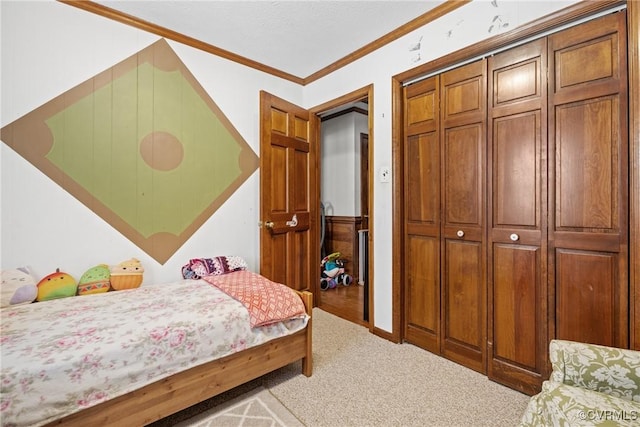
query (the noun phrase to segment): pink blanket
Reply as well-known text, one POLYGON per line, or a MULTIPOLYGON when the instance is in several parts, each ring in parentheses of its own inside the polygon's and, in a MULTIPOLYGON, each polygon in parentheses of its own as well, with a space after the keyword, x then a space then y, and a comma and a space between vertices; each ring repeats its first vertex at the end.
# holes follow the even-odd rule
POLYGON ((243 304, 249 310, 251 327, 261 326, 287 319, 304 316, 306 312, 302 301, 295 291, 285 285, 273 282, 263 276, 249 271, 244 270, 221 275, 204 276, 202 279, 213 285, 243 304))

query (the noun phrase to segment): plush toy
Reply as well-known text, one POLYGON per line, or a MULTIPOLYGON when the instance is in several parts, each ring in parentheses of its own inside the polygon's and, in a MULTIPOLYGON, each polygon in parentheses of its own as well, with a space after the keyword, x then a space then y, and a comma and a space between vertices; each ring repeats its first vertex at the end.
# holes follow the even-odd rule
POLYGON ((31 303, 36 299, 38 291, 34 277, 29 272, 27 268, 20 268, 9 270, 2 270, 1 277, 0 302, 0 306, 3 307, 31 303))
POLYGON ((110 270, 108 265, 104 264, 100 264, 88 270, 83 274, 78 282, 78 295, 86 295, 107 292, 110 288, 110 270))
POLYGON ((321 261, 321 281, 320 286, 321 290, 333 289, 334 288, 341 284, 348 287, 352 282, 352 277, 345 272, 344 264, 344 260, 340 259, 340 252, 335 252, 328 255, 321 261))
POLYGON ((43 301, 60 298, 75 296, 77 289, 77 281, 70 275, 63 272, 61 273, 59 267, 55 272, 46 276, 37 283, 37 301, 43 301))
POLYGON ((217 256, 213 258, 196 258, 192 259, 181 268, 183 278, 198 280, 205 276, 226 274, 232 272, 246 270, 248 266, 245 260, 241 256, 217 256))
POLYGON ((130 260, 124 261, 117 265, 110 267, 110 279, 111 287, 115 290, 120 290, 136 288, 140 286, 142 282, 144 270, 139 260, 132 258, 130 260))

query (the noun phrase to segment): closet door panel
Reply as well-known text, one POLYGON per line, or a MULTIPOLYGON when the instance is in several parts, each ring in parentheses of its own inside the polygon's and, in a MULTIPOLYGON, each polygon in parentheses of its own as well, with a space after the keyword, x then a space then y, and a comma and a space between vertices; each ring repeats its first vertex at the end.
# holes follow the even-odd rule
POLYGON ((475 122, 481 122, 485 120, 486 108, 486 61, 482 60, 458 68, 447 72, 441 75, 441 96, 442 104, 441 117, 443 128, 448 128, 467 124, 475 122))
POLYGON ((482 123, 445 130, 444 153, 445 158, 444 162, 445 174, 443 178, 444 192, 444 221, 446 225, 464 225, 474 227, 480 227, 483 216, 482 211, 482 185, 484 181, 482 175, 482 158, 484 139, 484 127, 482 123))
POLYGON ((555 191, 553 217, 553 241, 555 261, 555 330, 557 338, 623 347, 628 345, 627 279, 626 246, 622 243, 626 240, 627 228, 620 225, 626 223, 626 180, 621 172, 626 167, 622 149, 624 145, 620 137, 619 97, 616 95, 555 106, 555 191), (582 326, 577 329, 577 320, 582 326))
POLYGON ((482 260, 482 250, 480 242, 475 242, 452 240, 445 240, 445 265, 443 275, 443 322, 444 326, 442 351, 445 356, 468 367, 481 372, 486 371, 484 366, 485 330, 485 296, 482 260))
MULTIPOLYGON (((430 228, 435 227, 439 229, 440 209, 439 182, 440 162, 438 141, 436 132, 431 132, 414 136, 408 138, 406 150, 408 155, 406 167, 408 174, 407 189, 408 193, 407 208, 407 222, 409 227, 416 226, 426 226, 430 228)), ((440 232, 435 230, 432 232, 440 232)))
POLYGON ((441 316, 442 322, 441 345, 442 353, 448 358, 480 372, 486 373, 486 325, 487 321, 486 280, 486 216, 485 211, 486 101, 486 61, 482 60, 442 74, 441 79, 442 106, 441 115, 441 158, 442 254, 442 297, 441 316))
POLYGON ((540 110, 494 119, 494 157, 493 162, 494 192, 493 227, 522 227, 534 229, 539 227, 540 221, 540 156, 541 152, 540 141, 540 131, 541 127, 540 110))
POLYGON ((414 86, 407 89, 407 97, 406 104, 407 116, 406 123, 407 129, 414 135, 421 133, 430 132, 436 129, 438 119, 437 96, 435 82, 429 81, 434 79, 429 79, 428 81, 419 83, 414 86))
POLYGON ((546 89, 547 46, 544 38, 496 55, 489 60, 489 121, 488 145, 489 155, 488 211, 490 220, 488 238, 489 256, 488 267, 489 319, 488 342, 488 376, 494 380, 532 395, 539 391, 546 364, 547 339, 546 330, 546 223, 546 171, 547 167, 546 126, 546 89))
POLYGON ((405 296, 406 302, 406 323, 405 332, 407 340, 430 351, 439 353, 440 315, 440 273, 439 258, 440 242, 438 238, 415 235, 408 237, 408 249, 406 266, 407 272, 406 292, 405 296))
POLYGON ((405 168, 404 172, 405 186, 405 217, 404 221, 405 233, 404 259, 405 289, 404 309, 405 313, 403 324, 405 340, 435 353, 440 353, 440 252, 441 248, 440 239, 441 234, 440 213, 440 160, 438 84, 439 78, 435 76, 405 88, 405 168))
POLYGON ((558 292, 556 296, 557 306, 557 313, 556 334, 564 339, 585 342, 596 342, 603 345, 616 346, 617 313, 615 309, 616 301, 619 297, 616 286, 618 260, 614 254, 558 249, 556 255, 557 286, 558 292))
POLYGON ((537 314, 541 308, 539 296, 539 290, 536 285, 540 279, 540 265, 541 252, 539 247, 507 244, 495 244, 493 250, 493 303, 495 307, 494 324, 494 335, 500 338, 495 340, 493 357, 519 365, 527 369, 533 370, 537 369, 537 336, 535 328, 530 327, 537 323, 537 314))
POLYGON ((579 25, 549 37, 551 42, 550 49, 554 66, 550 71, 553 83, 552 90, 557 103, 565 103, 577 99, 590 98, 605 94, 619 91, 621 82, 626 79, 626 42, 625 13, 621 12, 579 25))
POLYGON ((626 41, 626 13, 621 11, 560 32, 549 37, 550 81, 550 138, 549 157, 551 187, 549 214, 549 266, 552 309, 549 322, 555 338, 589 342, 620 347, 628 347, 629 324, 628 301, 629 290, 628 275, 628 175, 626 41))
POLYGON ((611 231, 616 232, 620 228, 618 211, 620 207, 620 180, 619 139, 618 132, 620 115, 617 96, 612 96, 557 106, 556 111, 556 208, 555 216, 556 231, 588 230, 606 232, 611 231))
POLYGON ((494 116, 505 116, 515 113, 536 110, 541 107, 541 101, 546 100, 547 86, 547 78, 546 39, 542 39, 511 49, 493 56, 489 60, 489 93, 491 97, 489 100, 490 114, 494 116))
MULTIPOLYGON (((513 64, 509 63, 508 65, 496 64, 494 66, 502 67, 494 71, 494 85, 493 94, 494 106, 499 106, 508 104, 530 98, 540 96, 541 89, 539 76, 540 70, 540 62, 538 58, 533 58, 518 64, 513 64)), ((512 56, 510 51, 509 57, 512 56)))

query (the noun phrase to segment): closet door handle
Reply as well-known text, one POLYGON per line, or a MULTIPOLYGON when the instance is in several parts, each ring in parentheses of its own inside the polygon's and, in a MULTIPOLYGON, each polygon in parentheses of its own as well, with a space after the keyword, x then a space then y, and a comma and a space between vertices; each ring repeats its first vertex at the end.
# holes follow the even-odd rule
POLYGON ((519 235, 515 233, 514 233, 510 235, 510 240, 514 241, 514 242, 519 240, 519 235))
POLYGON ((456 233, 456 235, 460 238, 464 237, 465 234, 463 230, 458 230, 456 233))

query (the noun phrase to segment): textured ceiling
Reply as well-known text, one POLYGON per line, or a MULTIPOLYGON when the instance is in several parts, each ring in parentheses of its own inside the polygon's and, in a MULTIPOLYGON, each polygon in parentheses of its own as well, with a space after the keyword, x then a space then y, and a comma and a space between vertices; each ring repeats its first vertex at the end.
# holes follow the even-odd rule
POLYGON ((328 66, 442 4, 444 0, 377 1, 363 0, 300 0, 278 1, 256 0, 251 1, 199 0, 101 0, 97 3, 171 30, 295 76, 304 78, 328 66))

